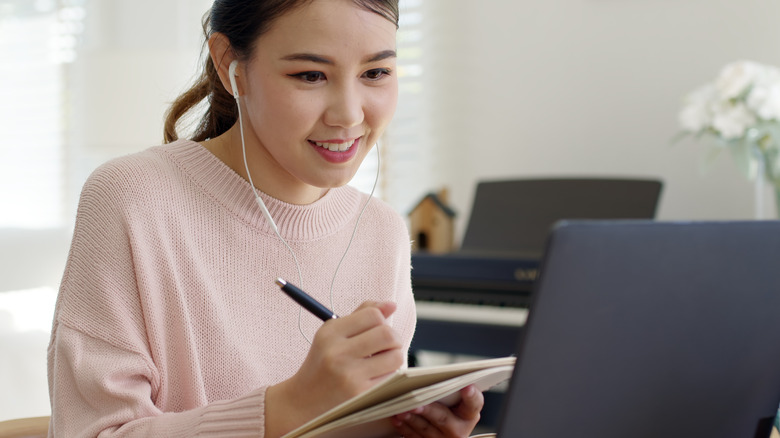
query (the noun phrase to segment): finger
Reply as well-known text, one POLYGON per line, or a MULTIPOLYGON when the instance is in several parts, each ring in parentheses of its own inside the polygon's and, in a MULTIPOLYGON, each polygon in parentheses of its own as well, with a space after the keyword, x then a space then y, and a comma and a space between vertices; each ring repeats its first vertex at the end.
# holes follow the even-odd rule
POLYGON ((402 344, 393 329, 384 325, 345 341, 349 350, 349 356, 361 360, 366 365, 360 366, 363 371, 360 377, 371 379, 378 379, 394 372, 402 367, 406 358, 402 351, 402 344))
POLYGON ((356 310, 356 312, 362 309, 367 308, 379 308, 385 318, 388 318, 395 311, 397 307, 396 303, 388 301, 377 302, 375 301, 364 301, 356 310))
POLYGON ((382 380, 395 372, 403 366, 405 359, 404 355, 400 349, 393 350, 388 350, 365 359, 368 366, 365 368, 371 373, 369 379, 376 382, 382 380))
POLYGON ((412 429, 409 425, 402 421, 393 417, 392 422, 399 436, 403 438, 424 438, 412 429))
POLYGON ((428 438, 438 438, 444 436, 441 430, 428 420, 424 415, 428 407, 418 408, 411 412, 405 413, 395 417, 401 423, 395 427, 402 435, 405 438, 423 437, 428 438))
POLYGON ((393 328, 386 324, 382 324, 368 329, 350 338, 350 342, 354 344, 353 348, 365 352, 362 357, 368 357, 388 350, 399 349, 403 346, 399 336, 393 328))
POLYGON ((413 430, 406 424, 402 421, 395 418, 393 418, 392 423, 396 430, 398 435, 403 438, 423 438, 413 430))
POLYGON ((385 324, 386 318, 380 306, 376 305, 365 304, 349 315, 329 321, 320 328, 335 333, 338 337, 351 338, 375 327, 380 326, 385 324))
POLYGON ((478 420, 480 416, 480 413, 484 405, 484 395, 474 385, 470 385, 461 390, 461 400, 452 410, 453 413, 460 418, 469 421, 478 420))
POLYGON ((460 420, 453 412, 450 408, 440 403, 433 403, 426 406, 415 409, 412 413, 424 418, 428 423, 440 431, 450 431, 455 430, 459 426, 460 420))
POLYGON ((390 317, 395 311, 397 308, 397 304, 393 302, 381 302, 378 307, 381 311, 386 319, 390 317))

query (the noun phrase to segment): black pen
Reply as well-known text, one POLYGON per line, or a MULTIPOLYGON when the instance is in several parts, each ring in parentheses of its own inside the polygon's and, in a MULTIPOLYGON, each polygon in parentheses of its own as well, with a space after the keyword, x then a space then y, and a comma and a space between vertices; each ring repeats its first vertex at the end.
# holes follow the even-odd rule
POLYGON ((281 278, 277 278, 276 283, 285 293, 307 310, 325 322, 331 319, 339 318, 332 311, 323 305, 299 288, 287 282, 281 278))

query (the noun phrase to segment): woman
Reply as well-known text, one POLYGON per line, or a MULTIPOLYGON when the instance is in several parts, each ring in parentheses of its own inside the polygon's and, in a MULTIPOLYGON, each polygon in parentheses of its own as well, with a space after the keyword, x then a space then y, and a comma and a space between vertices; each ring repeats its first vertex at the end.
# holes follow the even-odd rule
MULTIPOLYGON (((369 387, 403 365, 416 323, 411 291, 408 236, 402 219, 383 203, 346 186, 391 119, 396 107, 395 44, 398 14, 397 0, 216 0, 205 26, 210 56, 202 79, 173 105, 166 124, 167 144, 107 163, 93 173, 83 188, 72 247, 60 292, 49 351, 49 379, 52 410, 50 436, 280 436, 369 387), (324 323, 305 313, 274 286, 277 276, 292 280, 344 317, 324 323), (205 97, 209 106, 192 140, 177 140, 177 122, 205 97)), ((450 409, 436 403, 391 419, 400 434, 406 437, 467 436, 478 420, 483 396, 473 388, 466 388, 461 403, 450 409)))

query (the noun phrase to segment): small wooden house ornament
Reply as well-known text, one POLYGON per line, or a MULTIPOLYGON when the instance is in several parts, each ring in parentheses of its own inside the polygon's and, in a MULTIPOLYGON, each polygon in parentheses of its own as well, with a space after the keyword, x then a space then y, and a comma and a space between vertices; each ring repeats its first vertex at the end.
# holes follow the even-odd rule
POLYGON ((423 197, 408 214, 410 221, 410 233, 412 240, 412 251, 421 251, 433 253, 446 253, 454 250, 454 219, 456 214, 447 204, 447 190, 443 189, 438 193, 430 193, 423 197))

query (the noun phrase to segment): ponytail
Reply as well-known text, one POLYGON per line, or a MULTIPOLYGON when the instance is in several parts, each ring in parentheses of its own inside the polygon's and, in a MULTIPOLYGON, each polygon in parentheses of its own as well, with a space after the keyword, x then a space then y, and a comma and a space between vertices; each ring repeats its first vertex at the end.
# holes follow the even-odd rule
MULTIPOLYGON (((206 54, 205 64, 201 74, 192 87, 176 99, 166 113, 164 127, 164 142, 169 143, 180 139, 178 130, 182 124, 186 125, 186 115, 195 109, 205 99, 207 103, 205 112, 200 119, 192 135, 191 140, 198 142, 217 137, 232 127, 238 119, 238 114, 235 101, 232 95, 226 91, 221 82, 211 57, 206 54)), ((203 21, 204 32, 208 38, 209 15, 208 12, 203 21)))

